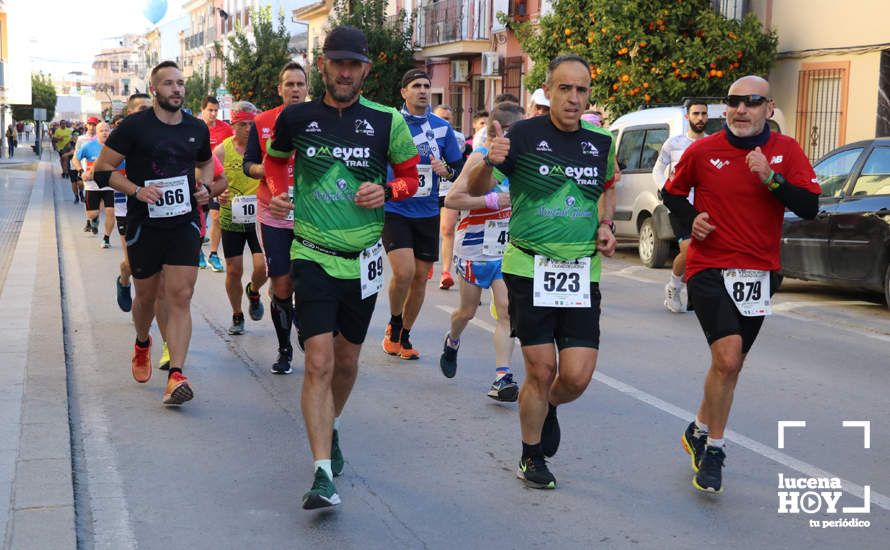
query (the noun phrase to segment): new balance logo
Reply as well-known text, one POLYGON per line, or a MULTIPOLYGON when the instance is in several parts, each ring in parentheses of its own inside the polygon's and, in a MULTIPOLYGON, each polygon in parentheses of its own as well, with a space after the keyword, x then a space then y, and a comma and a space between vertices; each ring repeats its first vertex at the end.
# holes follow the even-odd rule
POLYGON ((537 151, 546 152, 552 152, 552 150, 547 142, 548 141, 543 140, 537 145, 536 149, 537 151))
POLYGON ((777 155, 773 156, 769 163, 770 164, 778 164, 782 163, 783 159, 783 155, 777 155))
POLYGON ((321 130, 317 121, 311 121, 307 126, 305 131, 308 133, 317 133, 321 132, 321 130))
POLYGON ((718 159, 710 159, 710 163, 716 168, 719 170, 726 166, 730 165, 730 161, 726 161, 718 159))
POLYGON ((189 137, 188 140, 189 143, 193 143, 195 142, 195 138, 193 137, 189 137))

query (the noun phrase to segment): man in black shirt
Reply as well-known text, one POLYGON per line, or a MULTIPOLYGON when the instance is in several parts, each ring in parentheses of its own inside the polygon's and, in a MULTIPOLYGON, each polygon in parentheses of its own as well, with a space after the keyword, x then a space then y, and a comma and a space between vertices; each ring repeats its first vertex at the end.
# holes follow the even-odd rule
POLYGON ((190 302, 197 276, 198 256, 201 244, 197 206, 206 204, 211 196, 220 193, 223 189, 213 189, 213 164, 207 127, 199 120, 181 111, 184 92, 184 79, 177 65, 169 60, 156 65, 151 74, 152 108, 127 117, 109 138, 96 162, 95 179, 100 186, 110 186, 127 195, 127 250, 135 286, 133 317, 137 333, 131 372, 138 383, 146 383, 151 377, 151 340, 149 332, 154 315, 154 306, 161 282, 160 272, 164 274, 164 291, 168 308, 167 335, 171 361, 163 404, 179 405, 193 398, 193 392, 182 372, 191 334, 190 302), (126 175, 114 170, 126 159, 126 175), (200 185, 196 180, 196 167, 201 175, 200 185))

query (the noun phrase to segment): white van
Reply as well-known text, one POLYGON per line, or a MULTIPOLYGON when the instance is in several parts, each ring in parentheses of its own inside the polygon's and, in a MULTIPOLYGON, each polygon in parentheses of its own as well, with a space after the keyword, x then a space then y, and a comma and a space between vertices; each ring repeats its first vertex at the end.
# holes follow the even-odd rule
MULTIPOLYGON (((621 178, 617 186, 617 201, 614 219, 617 237, 621 240, 638 240, 640 260, 648 267, 661 267, 671 256, 676 244, 667 216, 667 210, 658 198, 658 190, 651 172, 656 162, 662 145, 669 137, 687 132, 688 128, 684 106, 679 105, 644 109, 623 115, 610 125, 609 129, 616 138, 617 160, 621 169, 621 178)), ((707 134, 717 132, 722 128, 725 118, 725 105, 721 103, 708 104, 709 120, 706 129, 707 134)), ((781 132, 784 127, 784 117, 779 109, 775 109, 774 115, 769 122, 772 129, 781 132)))

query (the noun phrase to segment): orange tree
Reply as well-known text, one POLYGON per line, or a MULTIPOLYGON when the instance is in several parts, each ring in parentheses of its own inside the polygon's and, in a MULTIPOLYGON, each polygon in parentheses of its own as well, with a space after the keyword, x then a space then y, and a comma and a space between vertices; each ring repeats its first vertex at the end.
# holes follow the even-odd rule
POLYGON ((749 14, 740 21, 728 19, 713 10, 709 0, 554 0, 552 14, 541 18, 539 25, 510 23, 524 49, 535 63, 526 81, 531 91, 544 83, 547 62, 559 54, 573 53, 584 57, 591 65, 591 101, 606 106, 617 116, 647 104, 676 102, 685 97, 722 97, 733 80, 747 74, 766 75, 775 60, 777 41, 776 32, 764 32, 755 15, 749 14))

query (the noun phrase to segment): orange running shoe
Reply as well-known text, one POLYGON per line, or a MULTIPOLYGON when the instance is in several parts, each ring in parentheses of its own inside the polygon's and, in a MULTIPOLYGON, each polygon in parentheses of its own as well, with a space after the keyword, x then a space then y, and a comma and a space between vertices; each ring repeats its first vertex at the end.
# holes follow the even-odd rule
POLYGON ((413 347, 408 337, 405 336, 404 331, 400 336, 400 344, 401 348, 398 354, 401 359, 406 360, 418 360, 420 356, 419 352, 415 349, 413 347))
POLYGON ((429 269, 427 276, 428 281, 429 280, 432 280, 434 273, 434 268, 432 265, 429 269))
POLYGON ((440 279, 439 288, 443 290, 448 290, 454 285, 454 281, 451 274, 447 271, 443 271, 440 279))
POLYGON ((179 372, 173 372, 168 378, 165 392, 163 398, 163 404, 168 405, 179 405, 193 399, 193 392, 186 377, 179 372))
POLYGON ((145 383, 149 381, 152 373, 151 358, 151 337, 149 337, 149 343, 147 347, 143 348, 134 344, 134 352, 131 363, 131 367, 133 378, 140 383, 145 383))
POLYGON ((383 351, 389 355, 395 356, 400 354, 401 349, 401 345, 399 341, 391 341, 392 327, 391 323, 387 323, 385 331, 385 336, 382 342, 383 351))

